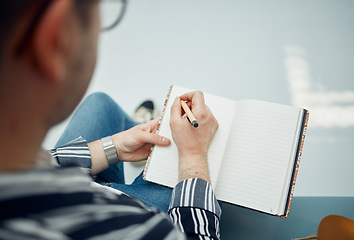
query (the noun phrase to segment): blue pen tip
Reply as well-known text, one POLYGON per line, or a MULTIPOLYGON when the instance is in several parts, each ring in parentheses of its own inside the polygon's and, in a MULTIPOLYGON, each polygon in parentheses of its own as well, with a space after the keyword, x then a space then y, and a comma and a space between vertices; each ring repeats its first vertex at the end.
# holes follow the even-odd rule
POLYGON ((192 123, 192 124, 196 129, 199 125, 195 119, 192 123))

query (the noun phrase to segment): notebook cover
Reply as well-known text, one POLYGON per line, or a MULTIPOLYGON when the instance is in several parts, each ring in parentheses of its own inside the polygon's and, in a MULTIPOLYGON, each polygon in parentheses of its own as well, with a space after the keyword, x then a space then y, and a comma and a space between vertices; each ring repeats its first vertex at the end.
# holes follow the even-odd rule
POLYGON ((289 213, 295 187, 295 185, 298 173, 300 161, 302 154, 303 147, 309 119, 309 114, 308 110, 304 109, 305 113, 303 117, 301 133, 300 134, 300 144, 297 150, 297 158, 295 162, 294 160, 294 169, 293 169, 291 185, 288 197, 286 210, 284 215, 279 216, 282 218, 286 218, 287 217, 289 213))
MULTIPOLYGON (((169 89, 168 93, 165 100, 161 116, 159 121, 158 124, 156 131, 156 133, 158 133, 160 126, 162 118, 163 114, 164 115, 168 100, 170 96, 171 90, 172 92, 173 85, 171 85, 169 89)), ((149 181, 146 178, 146 174, 150 160, 151 156, 154 146, 152 146, 148 155, 148 156, 144 170, 143 175, 143 179, 147 181, 149 181)))

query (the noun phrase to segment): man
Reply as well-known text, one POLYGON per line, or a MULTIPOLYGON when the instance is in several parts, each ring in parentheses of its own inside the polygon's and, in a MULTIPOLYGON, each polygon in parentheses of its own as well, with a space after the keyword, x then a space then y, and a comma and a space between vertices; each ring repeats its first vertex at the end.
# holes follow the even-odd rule
MULTIPOLYGON (((221 212, 212 190, 210 183, 207 160, 207 151, 218 127, 217 122, 205 104, 202 92, 190 92, 176 99, 172 107, 170 123, 173 137, 179 151, 179 181, 172 193, 168 189, 143 181, 140 176, 130 188, 122 183, 122 161, 138 161, 146 158, 152 144, 166 146, 171 141, 154 133, 158 119, 139 125, 132 121, 110 98, 103 94, 89 96, 76 113, 51 156, 48 152, 41 150, 41 143, 50 128, 64 119, 73 111, 85 92, 95 66, 98 36, 100 31, 100 5, 106 1, 87 0, 4 0, 0 9, 1 26, 0 94, 0 239, 185 239, 206 239, 219 238, 219 219, 221 212), (182 115, 180 99, 189 101, 192 110, 200 125, 195 130, 182 115), (158 202, 159 197, 167 195, 170 201, 169 217, 155 209, 165 210, 166 203, 164 197, 158 202), (63 166, 52 167, 50 163, 63 166), (82 169, 89 169, 90 175, 82 169), (148 209, 142 201, 153 209, 148 209)), ((112 5, 123 3, 123 10, 125 1, 110 1, 112 5)), ((118 23, 122 14, 112 24, 105 29, 110 28, 118 23)))

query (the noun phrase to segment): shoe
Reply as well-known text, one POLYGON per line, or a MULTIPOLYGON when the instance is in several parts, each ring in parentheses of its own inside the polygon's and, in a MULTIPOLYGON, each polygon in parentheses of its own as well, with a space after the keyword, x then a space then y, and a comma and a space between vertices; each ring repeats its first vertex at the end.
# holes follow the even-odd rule
MULTIPOLYGON (((159 110, 153 100, 147 100, 142 103, 142 104, 138 106, 135 112, 132 116, 132 119, 137 122, 144 123, 154 119, 160 115, 159 110)), ((133 165, 137 167, 138 167, 142 166, 146 164, 146 160, 142 160, 142 161, 133 162, 129 162, 133 165)))
POLYGON ((151 120, 152 120, 158 116, 159 116, 159 110, 153 100, 147 100, 142 103, 142 104, 138 106, 135 112, 132 116, 132 119, 137 122, 141 123, 145 123, 151 120))

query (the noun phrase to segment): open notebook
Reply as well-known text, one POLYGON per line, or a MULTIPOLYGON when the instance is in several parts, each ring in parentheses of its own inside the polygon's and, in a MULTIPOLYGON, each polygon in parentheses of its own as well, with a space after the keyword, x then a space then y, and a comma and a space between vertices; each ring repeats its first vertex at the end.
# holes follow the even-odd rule
MULTIPOLYGON (((286 217, 289 211, 292 196, 308 120, 308 111, 304 109, 272 103, 254 100, 243 100, 235 101, 204 93, 206 103, 216 118, 219 124, 219 128, 211 145, 208 152, 208 159, 211 182, 218 200, 241 206, 280 217, 286 217)), ((166 147, 153 146, 147 162, 144 173, 144 179, 156 183, 173 188, 178 182, 178 150, 173 140, 170 145, 166 147)), ((171 108, 174 98, 192 90, 177 86, 171 86, 166 101, 162 119, 157 133, 172 140, 169 124, 171 108)))

